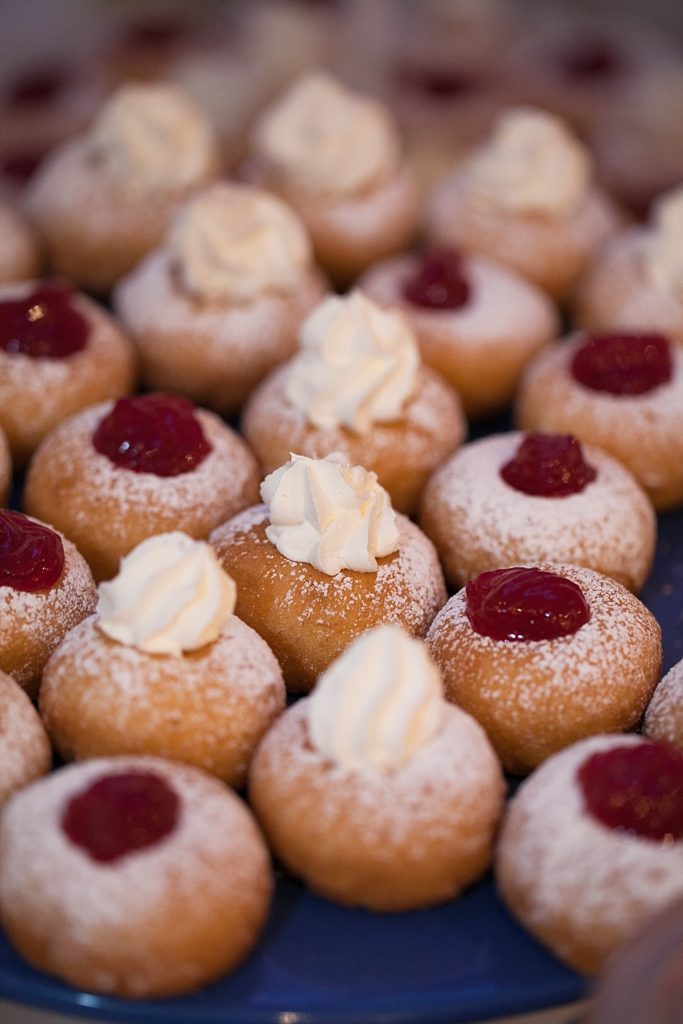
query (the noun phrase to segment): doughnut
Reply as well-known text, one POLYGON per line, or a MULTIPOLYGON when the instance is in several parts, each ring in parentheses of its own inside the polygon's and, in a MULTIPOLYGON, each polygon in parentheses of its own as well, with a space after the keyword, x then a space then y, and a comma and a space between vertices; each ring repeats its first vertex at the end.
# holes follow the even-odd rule
POLYGON ((0 806, 4 805, 10 796, 50 770, 52 763, 52 749, 44 726, 29 697, 16 681, 0 670, 0 806))
POLYGON ((658 510, 667 509, 683 503, 683 352, 663 335, 622 331, 604 334, 574 334, 542 350, 528 365, 521 380, 516 403, 515 419, 521 428, 552 433, 572 433, 586 444, 599 446, 623 463, 645 490, 658 510))
POLYGON ((171 218, 187 196, 215 178, 218 167, 217 145, 211 126, 203 114, 178 88, 165 84, 128 83, 110 97, 87 132, 57 147, 41 165, 26 188, 26 209, 41 238, 52 270, 95 294, 107 294, 115 282, 160 242, 171 218))
POLYGON ((680 751, 633 736, 597 736, 585 739, 554 755, 526 780, 510 802, 502 826, 496 856, 496 882, 506 905, 524 926, 574 969, 591 974, 600 970, 613 952, 644 926, 653 915, 683 896, 683 756, 680 751))
POLYGON ((147 387, 182 393, 198 404, 227 416, 235 413, 263 376, 295 352, 299 325, 325 292, 325 281, 313 264, 308 234, 297 216, 277 199, 249 186, 223 183, 200 193, 175 218, 165 246, 151 254, 118 284, 113 297, 114 307, 134 338, 140 355, 142 379, 147 387))
POLYGON ((26 479, 23 502, 28 513, 46 519, 72 539, 88 562, 97 580, 109 578, 117 572, 120 559, 142 540, 154 534, 180 530, 198 539, 205 538, 214 526, 257 500, 259 472, 256 461, 243 440, 212 413, 193 407, 184 397, 154 393, 92 406, 63 422, 45 438, 31 461, 26 479))
POLYGON ((651 569, 656 540, 656 519, 651 502, 627 469, 601 449, 582 445, 573 436, 511 432, 484 437, 463 447, 433 474, 423 492, 419 519, 420 525, 436 546, 448 583, 456 590, 483 571, 526 562, 552 561, 586 566, 612 578, 637 593, 651 569))
POLYGON ((70 630, 95 610, 97 595, 92 575, 84 558, 70 541, 60 533, 15 511, 0 510, 0 670, 9 675, 33 697, 37 695, 42 671, 51 653, 70 630))
POLYGON ((468 417, 477 418, 498 412, 511 402, 522 368, 539 348, 557 336, 558 315, 548 297, 539 289, 506 267, 474 254, 466 255, 451 247, 425 249, 421 254, 409 254, 376 264, 367 271, 357 283, 359 290, 382 306, 401 310, 413 328, 423 361, 443 376, 458 394, 468 417))
POLYGON ((635 596, 611 579, 584 567, 549 564, 539 567, 510 567, 482 573, 454 595, 436 616, 426 636, 427 645, 442 673, 446 697, 474 716, 483 727, 507 771, 524 775, 558 750, 597 732, 623 732, 637 727, 659 678, 661 666, 661 630, 653 616, 635 596))
POLYGON ((651 739, 672 744, 683 749, 683 661, 678 661, 668 672, 658 684, 647 708, 643 724, 643 733, 651 739))
POLYGON ((424 229, 431 244, 462 247, 507 265, 561 302, 565 302, 594 252, 620 224, 620 217, 609 199, 591 180, 590 161, 583 146, 569 134, 561 121, 546 111, 533 108, 514 108, 501 114, 491 139, 478 148, 469 160, 459 164, 436 186, 427 204, 424 229))
POLYGON ((262 486, 262 493, 270 480, 267 502, 244 511, 211 532, 210 541, 220 561, 237 586, 236 614, 264 638, 279 661, 289 691, 308 693, 320 673, 355 637, 373 626, 388 622, 401 626, 410 634, 421 638, 447 597, 442 572, 433 545, 412 521, 381 504, 387 495, 360 466, 346 471, 341 481, 336 478, 336 466, 330 459, 310 460, 300 456, 283 468, 270 475, 262 486), (300 488, 309 494, 311 486, 331 498, 331 508, 323 526, 312 521, 289 527, 294 517, 285 510, 281 520, 279 502, 300 488), (295 545, 301 533, 307 557, 311 557, 311 535, 320 528, 319 551, 334 561, 323 569, 300 558, 295 545), (372 541, 389 536, 389 553, 370 558, 361 546, 367 530, 372 541), (359 552, 363 553, 363 568, 347 569, 336 558, 340 537, 344 537, 342 553, 358 555, 350 560, 358 567, 361 563, 359 552), (334 498, 341 499, 346 503, 340 513, 334 511, 334 498), (357 487, 357 513, 349 510, 357 487), (281 535, 274 543, 267 537, 273 530, 281 535), (354 535, 350 526, 358 516, 354 535))
POLYGON ((41 283, 23 282, 0 288, 0 425, 6 433, 16 465, 23 467, 45 435, 65 419, 87 406, 131 393, 136 382, 137 366, 133 345, 116 320, 104 309, 63 280, 49 280, 41 283))
POLYGON ((11 944, 33 967, 58 977, 80 990, 139 999, 188 993, 228 972, 244 959, 259 935, 269 907, 273 881, 266 847, 249 811, 233 792, 196 768, 152 757, 101 758, 62 768, 15 795, 6 807, 0 824, 0 899, 2 923, 11 944))
POLYGON ((416 340, 408 323, 393 311, 381 309, 357 291, 345 297, 332 296, 320 303, 303 323, 300 334, 300 351, 294 358, 268 376, 250 398, 242 416, 242 431, 267 474, 284 463, 292 451, 317 459, 338 451, 347 457, 352 465, 360 465, 376 473, 381 485, 389 492, 395 510, 412 515, 429 474, 463 441, 467 429, 458 398, 434 370, 420 366, 416 340))
POLYGON ((34 232, 20 212, 7 202, 0 200, 0 236, 3 240, 0 250, 0 286, 14 281, 29 280, 36 277, 40 272, 42 261, 38 242, 34 232))
POLYGON ((438 674, 425 653, 422 642, 413 640, 396 627, 373 628, 358 639, 324 673, 312 694, 288 709, 264 738, 251 765, 248 798, 271 846, 286 868, 322 896, 344 904, 382 911, 413 909, 449 900, 483 874, 491 860, 493 834, 502 811, 504 785, 500 766, 483 731, 471 717, 443 700, 438 674))
POLYGON ((40 711, 59 754, 65 759, 131 754, 154 754, 193 765, 238 788, 244 784, 248 763, 259 740, 285 705, 285 689, 278 663, 261 636, 233 615, 234 586, 220 569, 211 547, 178 532, 149 538, 123 559, 120 574, 109 584, 101 584, 98 612, 72 630, 52 655, 44 671, 39 698, 40 711))

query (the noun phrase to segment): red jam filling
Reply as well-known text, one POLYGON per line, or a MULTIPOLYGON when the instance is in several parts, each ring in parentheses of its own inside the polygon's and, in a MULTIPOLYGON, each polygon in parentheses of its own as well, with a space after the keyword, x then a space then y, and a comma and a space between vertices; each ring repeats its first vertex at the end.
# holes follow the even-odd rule
POLYGON ((560 65, 567 78, 577 81, 601 81, 616 77, 624 70, 624 61, 623 54, 607 40, 596 38, 581 39, 563 51, 560 56, 560 65))
POLYGON ((72 842, 86 851, 92 859, 102 863, 111 863, 128 854, 136 852, 157 844, 173 830, 178 820, 180 808, 178 796, 162 778, 150 772, 132 771, 103 776, 69 801, 63 813, 61 824, 63 830, 72 842))
POLYGON ((0 158, 0 173, 7 178, 19 185, 27 183, 33 175, 48 151, 44 148, 37 149, 18 150, 5 155, 0 158))
POLYGON ((588 811, 599 821, 610 829, 628 832, 638 837, 666 844, 683 840, 683 751, 663 744, 647 742, 642 744, 616 747, 594 754, 585 760, 578 770, 578 779, 588 811))
POLYGON ((18 354, 37 359, 65 359, 84 349, 90 332, 88 322, 72 305, 74 290, 66 281, 52 281, 41 284, 24 298, 0 301, 0 349, 10 354, 18 354))
POLYGON ((479 83, 470 75, 454 70, 431 68, 400 68, 397 73, 398 82, 404 88, 438 102, 448 102, 471 94, 479 89, 479 83))
POLYGON ((412 304, 423 308, 448 310, 459 309, 468 303, 471 292, 471 286, 464 272, 462 255, 456 250, 444 247, 426 251, 414 272, 403 282, 402 291, 403 297, 412 304))
POLYGON ((100 423, 93 436, 93 444, 97 451, 119 467, 142 473, 152 473, 161 477, 170 477, 192 471, 205 459, 212 449, 196 416, 193 404, 181 396, 160 393, 119 399, 111 411, 100 423))
POLYGON ((582 492, 588 484, 596 478, 596 470, 584 460, 581 444, 573 435, 548 435, 540 433, 528 433, 519 445, 515 454, 500 470, 500 475, 507 484, 517 490, 530 495, 554 498, 564 497, 582 492))
POLYGON ((580 587, 569 579, 534 568, 513 567, 485 572, 467 583, 465 613, 474 631, 493 640, 514 641, 528 641, 551 640, 576 633, 590 618, 590 610, 580 587))
POLYGON ((571 363, 571 373, 578 382, 589 389, 617 395, 638 395, 646 393, 668 382, 672 378, 673 367, 669 342, 665 336, 658 334, 620 334, 592 334, 575 353, 571 363))
POLYGON ((23 514, 3 509, 0 513, 0 586, 6 586, 18 591, 34 593, 50 589, 60 578, 63 572, 65 556, 62 540, 58 534, 45 526, 34 522, 23 514))
POLYGON ((38 106, 53 104, 67 89, 72 81, 65 68, 57 67, 52 67, 28 73, 18 78, 11 83, 7 94, 7 105, 11 108, 22 108, 29 105, 38 106))

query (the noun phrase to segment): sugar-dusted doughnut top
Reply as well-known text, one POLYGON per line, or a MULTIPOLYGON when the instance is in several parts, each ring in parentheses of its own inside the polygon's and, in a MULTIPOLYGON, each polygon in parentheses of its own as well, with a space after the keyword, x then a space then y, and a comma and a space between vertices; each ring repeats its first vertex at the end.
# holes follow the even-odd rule
POLYGON ((683 659, 670 669, 658 685, 646 712, 643 727, 644 734, 651 738, 673 744, 683 750, 683 659))
POLYGON ((52 764, 52 749, 44 726, 31 700, 18 683, 0 670, 0 806, 14 793, 36 778, 48 772, 52 764))

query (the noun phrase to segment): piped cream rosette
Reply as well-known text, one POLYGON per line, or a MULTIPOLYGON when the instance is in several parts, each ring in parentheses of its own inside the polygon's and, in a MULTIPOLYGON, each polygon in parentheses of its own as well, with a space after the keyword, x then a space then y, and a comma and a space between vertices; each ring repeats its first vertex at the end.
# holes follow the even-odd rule
POLYGON ((112 581, 100 583, 97 626, 110 638, 148 653, 177 656, 200 648, 218 638, 222 627, 235 608, 236 584, 222 568, 211 546, 177 531, 152 537, 144 541, 122 560, 119 573, 112 581))

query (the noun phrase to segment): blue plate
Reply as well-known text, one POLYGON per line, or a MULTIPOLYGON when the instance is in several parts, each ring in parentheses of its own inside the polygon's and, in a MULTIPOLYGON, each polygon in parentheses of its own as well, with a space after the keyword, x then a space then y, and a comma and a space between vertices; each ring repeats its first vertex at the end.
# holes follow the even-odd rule
MULTIPOLYGON (((24 965, 0 931, 0 998, 103 1020, 166 1024, 372 1024, 457 1024, 569 1003, 586 995, 586 981, 565 967, 520 928, 499 902, 490 876, 457 901, 429 911, 384 915, 344 909, 317 898, 289 878, 279 877, 273 911, 265 935, 251 958, 231 976, 191 997, 142 1003, 100 997, 78 992, 24 965)), ((641 596, 663 625, 665 670, 683 657, 683 512, 662 516, 655 568, 641 596)), ((51 870, 46 850, 45 871, 51 870)))

